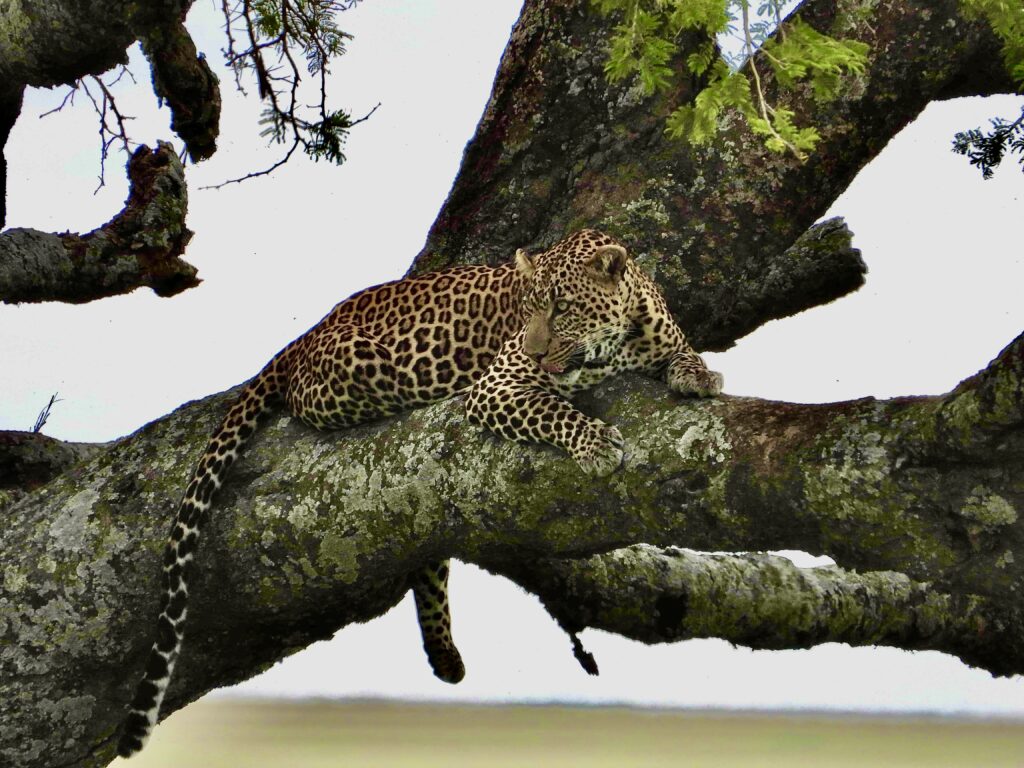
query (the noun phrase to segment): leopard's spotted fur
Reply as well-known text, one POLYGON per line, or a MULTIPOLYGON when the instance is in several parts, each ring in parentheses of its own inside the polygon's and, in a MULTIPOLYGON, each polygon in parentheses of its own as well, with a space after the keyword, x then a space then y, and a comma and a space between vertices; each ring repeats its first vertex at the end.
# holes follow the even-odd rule
MULTIPOLYGON (((702 395, 717 394, 722 383, 687 344, 655 285, 629 260, 621 246, 600 233, 583 230, 535 258, 518 251, 515 262, 497 267, 462 267, 369 288, 338 304, 323 320, 280 352, 245 388, 212 437, 186 489, 164 554, 164 589, 157 636, 119 743, 119 753, 127 757, 141 749, 153 728, 182 643, 187 597, 187 573, 212 496, 255 428, 258 416, 282 398, 292 413, 316 428, 338 428, 354 425, 448 397, 473 385, 467 405, 470 419, 512 439, 549 441, 568 450, 589 473, 602 474, 615 470, 622 458, 622 439, 617 430, 574 409, 564 398, 620 370, 667 371, 668 382, 677 391, 702 395)), ((447 595, 448 562, 430 564, 411 579, 427 656, 437 676, 452 683, 461 679, 465 669, 451 637, 447 595)))

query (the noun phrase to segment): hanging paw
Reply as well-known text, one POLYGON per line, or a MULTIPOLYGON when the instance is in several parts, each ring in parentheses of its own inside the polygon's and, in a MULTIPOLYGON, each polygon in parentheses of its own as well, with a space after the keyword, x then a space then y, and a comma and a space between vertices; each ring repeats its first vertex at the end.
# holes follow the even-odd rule
POLYGON ((573 457, 586 474, 596 477, 601 477, 611 474, 621 466, 624 456, 624 439, 616 427, 594 420, 593 423, 585 425, 583 432, 570 450, 573 457))
POLYGON ((429 645, 425 642, 424 646, 433 672, 436 677, 446 683, 455 684, 459 683, 465 676, 465 667, 458 650, 453 643, 449 641, 429 645))

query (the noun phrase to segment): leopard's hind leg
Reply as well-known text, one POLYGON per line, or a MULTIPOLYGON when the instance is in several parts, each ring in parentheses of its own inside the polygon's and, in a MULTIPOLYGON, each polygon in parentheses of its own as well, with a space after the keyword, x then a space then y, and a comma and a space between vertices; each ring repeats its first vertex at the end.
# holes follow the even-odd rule
POLYGON ((465 670, 460 654, 452 638, 447 584, 450 564, 448 559, 430 564, 413 575, 412 585, 425 652, 436 677, 448 683, 457 683, 463 679, 465 670))
POLYGON ((314 329, 299 341, 294 349, 290 375, 285 392, 285 400, 290 411, 304 422, 318 429, 344 428, 372 421, 396 413, 402 409, 402 389, 391 351, 358 326, 346 325, 329 325, 314 329))

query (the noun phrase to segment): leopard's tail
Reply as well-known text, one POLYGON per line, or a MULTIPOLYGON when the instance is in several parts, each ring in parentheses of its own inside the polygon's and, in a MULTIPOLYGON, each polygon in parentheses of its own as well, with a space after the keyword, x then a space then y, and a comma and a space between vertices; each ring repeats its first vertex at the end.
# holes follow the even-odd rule
POLYGON ((157 624, 157 638, 152 647, 143 677, 135 691, 118 745, 118 754, 129 757, 142 749, 157 721, 161 704, 182 645, 188 594, 188 572, 213 495, 222 484, 228 470, 255 429, 258 417, 268 409, 275 395, 282 393, 286 380, 285 367, 288 353, 285 349, 248 383, 213 435, 187 486, 164 551, 162 580, 163 588, 161 608, 157 624))

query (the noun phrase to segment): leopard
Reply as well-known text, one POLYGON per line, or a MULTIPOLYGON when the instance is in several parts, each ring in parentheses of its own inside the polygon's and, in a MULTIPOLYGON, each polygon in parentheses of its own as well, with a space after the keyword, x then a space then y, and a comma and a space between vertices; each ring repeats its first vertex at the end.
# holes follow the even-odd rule
MULTIPOLYGON (((708 370, 673 319, 656 284, 635 265, 622 245, 597 230, 581 230, 534 257, 521 248, 505 264, 454 267, 368 287, 340 302, 319 322, 280 351, 242 389, 211 436, 187 483, 163 551, 162 588, 156 636, 121 730, 117 753, 128 758, 141 750, 158 722, 161 706, 183 646, 191 570, 203 526, 229 470, 255 432, 261 415, 282 407, 309 427, 321 430, 352 427, 460 395, 465 398, 468 421, 512 440, 550 443, 565 449, 587 473, 603 476, 622 463, 624 439, 616 428, 577 412, 567 398, 619 371, 642 370, 665 375, 671 388, 690 395, 709 396, 721 392, 721 376, 708 370)), ((466 669, 452 635, 448 592, 449 560, 428 563, 409 577, 427 661, 440 681, 458 683, 466 669)))

